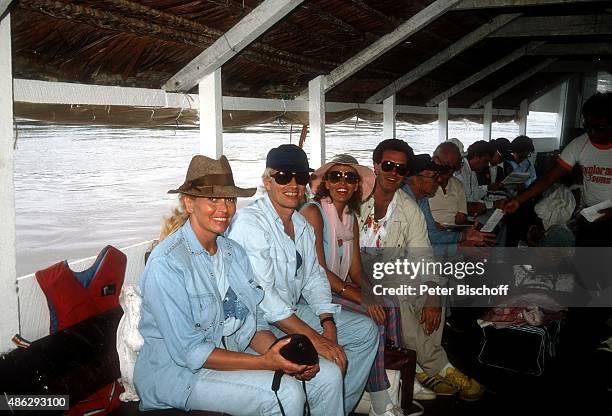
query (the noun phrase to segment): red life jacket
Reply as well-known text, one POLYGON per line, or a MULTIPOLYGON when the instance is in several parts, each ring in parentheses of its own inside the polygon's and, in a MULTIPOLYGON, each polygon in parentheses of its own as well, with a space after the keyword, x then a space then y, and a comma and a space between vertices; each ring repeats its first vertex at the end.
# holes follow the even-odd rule
POLYGON ((123 284, 127 258, 122 252, 109 245, 102 250, 91 267, 81 272, 73 272, 69 267, 66 261, 60 262, 48 268, 35 273, 36 278, 47 299, 50 312, 50 333, 54 333, 71 326, 81 321, 119 306, 119 295, 123 284))
MULTIPOLYGON (((60 262, 48 268, 35 273, 36 278, 47 299, 50 312, 50 333, 55 333, 89 318, 119 306, 119 297, 124 279, 127 259, 124 253, 109 245, 102 250, 91 267, 81 272, 73 272, 69 267, 66 261, 60 262)), ((105 386, 81 402, 71 404, 66 416, 94 415, 101 416, 106 415, 119 408, 121 404, 119 397, 124 388, 116 381, 105 386)))

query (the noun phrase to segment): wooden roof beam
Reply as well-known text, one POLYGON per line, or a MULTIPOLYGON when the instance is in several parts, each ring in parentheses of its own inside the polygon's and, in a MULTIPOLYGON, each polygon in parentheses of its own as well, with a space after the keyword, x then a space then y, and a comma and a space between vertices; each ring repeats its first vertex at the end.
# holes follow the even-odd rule
POLYGON ((599 15, 554 16, 523 17, 514 21, 490 36, 493 38, 516 37, 549 36, 569 36, 592 35, 608 35, 612 34, 612 15, 604 14, 599 15))
POLYGON ((9 8, 13 2, 12 0, 0 0, 0 17, 3 17, 5 13, 9 8))
POLYGON ((539 72, 553 63, 558 59, 555 58, 548 58, 513 79, 482 98, 471 105, 470 108, 478 108, 500 96, 511 89, 515 86, 529 78, 539 72))
POLYGON ((609 0, 464 0, 453 9, 455 10, 468 10, 477 9, 496 8, 519 7, 553 5, 584 3, 605 2, 609 0))
POLYGON ((528 51, 526 55, 543 56, 552 56, 575 55, 608 55, 612 54, 612 43, 605 43, 601 43, 557 44, 550 44, 550 43, 536 49, 528 51))
POLYGON ((458 93, 509 64, 526 55, 529 51, 537 48, 546 42, 530 42, 530 43, 521 47, 504 57, 472 75, 431 99, 425 104, 428 106, 434 106, 443 101, 458 93))
POLYGON ((443 14, 457 3, 460 0, 437 0, 413 16, 394 30, 381 38, 364 49, 330 72, 324 79, 324 87, 326 92, 342 82, 366 66, 416 32, 443 14))
POLYGON ((430 72, 472 46, 521 15, 519 12, 514 14, 503 14, 498 16, 486 23, 435 55, 406 74, 385 87, 366 100, 367 103, 380 102, 385 98, 403 89, 430 72))
POLYGON ((176 74, 170 78, 162 88, 169 91, 188 91, 196 85, 206 76, 213 72, 237 54, 305 0, 266 0, 258 6, 211 45, 176 74))

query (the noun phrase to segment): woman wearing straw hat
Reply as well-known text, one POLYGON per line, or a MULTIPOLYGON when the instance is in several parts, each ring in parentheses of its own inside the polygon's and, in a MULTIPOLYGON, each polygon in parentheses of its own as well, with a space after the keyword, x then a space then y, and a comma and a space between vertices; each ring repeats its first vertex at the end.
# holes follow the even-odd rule
MULTIPOLYGON (((269 330, 258 306, 264 293, 253 280, 251 268, 244 250, 236 243, 223 236, 236 210, 236 198, 252 196, 256 190, 235 187, 230 166, 224 155, 218 161, 198 154, 191 160, 184 184, 168 193, 179 193, 180 206, 164 223, 161 242, 152 252, 140 283, 143 302, 139 329, 145 341, 135 365, 134 379, 142 410, 169 408, 207 410, 237 415, 280 414, 280 409, 271 385, 275 370, 281 370, 302 379, 311 379, 318 370, 318 365, 308 366, 298 365, 284 359, 278 351, 289 339, 271 346, 276 339, 269 330)), ((294 377, 284 377, 278 395, 287 415, 302 414, 305 399, 300 384, 294 377)))
POLYGON ((349 155, 340 154, 314 172, 311 182, 311 188, 314 194, 314 201, 305 205, 300 212, 315 229, 317 255, 320 263, 327 275, 332 290, 334 303, 339 303, 346 309, 370 316, 379 325, 380 340, 377 354, 369 376, 366 388, 372 399, 371 415, 381 414, 386 416, 403 415, 401 408, 393 405, 387 391, 390 385, 384 367, 384 349, 388 339, 399 347, 401 324, 399 317, 394 308, 385 308, 379 305, 368 305, 363 302, 361 287, 365 282, 360 253, 358 226, 354 216, 362 201, 368 199, 374 187, 375 177, 373 170, 359 164, 355 158, 349 155))

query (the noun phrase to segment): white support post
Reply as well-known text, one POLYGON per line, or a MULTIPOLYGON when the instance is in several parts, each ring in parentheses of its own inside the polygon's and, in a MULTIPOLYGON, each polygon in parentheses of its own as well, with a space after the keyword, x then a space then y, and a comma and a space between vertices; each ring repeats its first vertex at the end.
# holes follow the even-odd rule
POLYGON ((310 166, 315 169, 321 166, 325 163, 325 103, 324 80, 324 76, 319 76, 309 82, 309 118, 311 143, 310 166))
POLYGON ((559 105, 556 122, 555 131, 555 136, 557 139, 557 146, 561 145, 561 141, 565 127, 566 113, 567 106, 568 100, 569 82, 565 81, 561 86, 559 105))
POLYGON ((396 95, 392 94, 383 101, 383 139, 396 138, 396 95))
POLYGON ((217 159, 223 154, 222 109, 221 68, 206 76, 199 84, 200 145, 200 153, 209 157, 217 159))
POLYGON ((438 120, 439 138, 439 142, 441 143, 448 140, 448 99, 441 101, 438 105, 438 120))
POLYGON ((527 120, 529 112, 529 102, 527 99, 523 99, 520 103, 519 113, 518 117, 519 131, 519 135, 526 135, 527 129, 527 120))
POLYGON ((493 105, 492 101, 488 101, 484 106, 483 125, 483 140, 487 141, 491 141, 492 119, 493 109, 493 105))
POLYGON ((19 331, 18 298, 16 280, 16 252, 14 174, 14 140, 13 117, 13 96, 10 15, 6 15, 0 22, 0 161, 0 217, 3 221, 2 230, 0 234, 0 318, 0 352, 6 352, 15 347, 11 342, 11 337, 19 331))

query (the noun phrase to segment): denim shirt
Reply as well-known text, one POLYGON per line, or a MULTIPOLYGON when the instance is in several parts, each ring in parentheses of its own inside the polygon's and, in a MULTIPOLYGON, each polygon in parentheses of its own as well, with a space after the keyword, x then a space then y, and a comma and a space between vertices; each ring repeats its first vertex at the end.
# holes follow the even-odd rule
POLYGON ((273 206, 267 194, 237 213, 229 229, 229 236, 245 248, 254 271, 255 279, 263 287, 265 294, 261 306, 266 320, 271 323, 288 318, 296 311, 296 306, 302 297, 317 316, 323 313, 337 313, 341 307, 332 303, 331 289, 325 273, 317 260, 314 231, 312 227, 300 213, 294 211, 292 218, 296 240, 292 240, 285 232, 282 221, 273 206), (296 274, 296 251, 300 253, 303 260, 300 272, 296 274))
POLYGON ((245 351, 256 331, 269 328, 257 306, 263 297, 263 292, 254 281, 252 271, 245 252, 238 244, 222 236, 217 237, 218 250, 223 250, 224 267, 228 272, 229 285, 249 311, 241 327, 232 335, 223 339, 223 324, 225 316, 222 301, 215 280, 213 261, 196 237, 188 220, 181 228, 161 242, 152 252, 140 282, 142 298, 142 313, 139 329, 145 341, 137 360, 134 373, 135 386, 141 399, 140 408, 144 410, 172 407, 187 410, 186 403, 199 372, 210 354, 216 348, 223 347, 223 341, 228 350, 245 351))
POLYGON ((516 172, 529 173, 530 175, 524 183, 525 187, 529 187, 532 183, 536 181, 537 175, 535 169, 533 165, 529 159, 525 159, 519 163, 513 160, 509 159, 507 161, 512 168, 512 172, 516 172))

